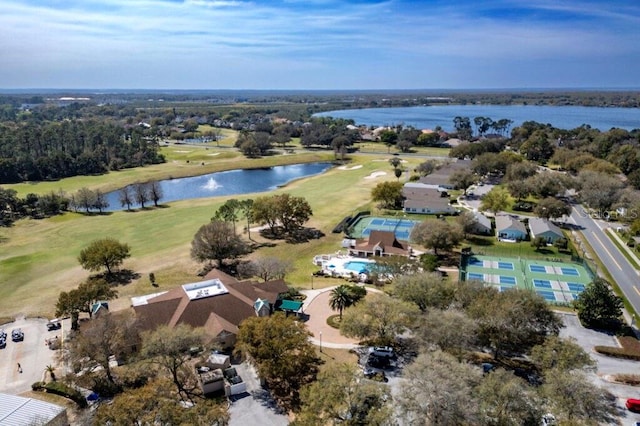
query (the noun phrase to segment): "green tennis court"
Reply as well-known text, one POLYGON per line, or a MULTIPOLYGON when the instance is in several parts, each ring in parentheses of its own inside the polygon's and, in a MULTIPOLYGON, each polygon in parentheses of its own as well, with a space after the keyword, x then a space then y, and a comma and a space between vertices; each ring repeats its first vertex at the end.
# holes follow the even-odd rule
POLYGON ((462 280, 480 280, 487 284, 496 286, 501 291, 516 287, 534 291, 551 303, 571 303, 593 279, 593 273, 582 264, 545 260, 496 257, 492 256, 470 255, 463 258, 460 275, 462 280))
POLYGON ((420 221, 406 219, 404 218, 388 218, 368 216, 361 218, 351 226, 350 233, 353 238, 367 238, 370 234, 372 230, 387 231, 394 232, 397 239, 407 241, 409 240, 411 231, 416 224, 420 223, 420 221))

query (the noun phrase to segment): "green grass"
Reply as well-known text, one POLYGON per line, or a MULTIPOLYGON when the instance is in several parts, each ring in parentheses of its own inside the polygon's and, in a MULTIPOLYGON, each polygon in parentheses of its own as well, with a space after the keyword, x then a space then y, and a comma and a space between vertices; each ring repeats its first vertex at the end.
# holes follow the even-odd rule
POLYGON ((468 236, 468 239, 461 245, 469 245, 474 253, 501 257, 518 257, 536 259, 543 259, 551 257, 559 259, 563 261, 571 261, 571 252, 560 251, 554 247, 545 247, 539 250, 532 247, 530 241, 525 241, 514 243, 499 241, 493 236, 468 236))
POLYGON ((640 265, 639 265, 634 257, 630 255, 626 248, 620 241, 616 236, 612 234, 613 231, 605 231, 605 233, 612 242, 618 249, 626 258, 632 266, 636 269, 640 269, 640 265))
MULTIPOLYGON (((108 214, 87 216, 73 212, 47 220, 20 220, 13 227, 0 229, 0 311, 5 316, 12 316, 20 312, 28 315, 52 315, 59 292, 73 289, 89 275, 76 261, 80 250, 96 239, 110 236, 130 245, 132 256, 123 266, 141 274, 141 278, 128 285, 119 287, 120 300, 112 302, 114 306, 125 307, 129 305, 128 297, 170 288, 176 285, 200 280, 196 274, 200 268, 189 256, 191 240, 200 226, 209 221, 215 211, 229 196, 169 203, 168 207, 131 212, 116 212, 108 214), (148 281, 148 272, 154 272, 159 288, 152 287, 148 281)), ((327 235, 319 240, 293 245, 278 241, 275 246, 262 248, 251 256, 275 256, 292 261, 296 270, 286 278, 291 285, 302 288, 311 288, 311 275, 317 268, 312 262, 313 255, 324 253, 332 253, 339 249, 342 235, 330 233, 334 226, 345 216, 370 205, 370 191, 379 181, 395 179, 387 162, 368 155, 354 156, 349 167, 356 165, 363 167, 350 170, 333 169, 324 174, 296 181, 276 191, 304 197, 308 200, 313 210, 313 216, 307 225, 323 231, 327 235), (373 179, 364 179, 375 171, 385 171, 386 175, 373 179)), ((332 155, 325 153, 310 153, 299 155, 271 157, 261 160, 238 159, 230 164, 217 164, 220 169, 295 162, 327 160, 332 155)), ((88 185, 85 176, 64 181, 67 190, 84 186, 113 187, 113 174, 90 178, 94 185, 88 185)), ((335 280, 315 277, 313 286, 318 288, 336 284, 335 280)), ((147 167, 130 172, 138 178, 143 178, 151 168, 147 167)), ((40 191, 46 192, 48 183, 33 185, 40 191)), ((158 177, 167 173, 161 169, 171 165, 158 165, 158 177)), ((240 199, 258 196, 249 194, 232 197, 240 199)))

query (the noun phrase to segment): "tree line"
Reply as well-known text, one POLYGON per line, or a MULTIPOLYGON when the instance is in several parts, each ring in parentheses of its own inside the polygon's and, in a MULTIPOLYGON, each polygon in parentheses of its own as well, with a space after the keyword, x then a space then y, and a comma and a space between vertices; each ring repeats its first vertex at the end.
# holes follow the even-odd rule
POLYGON ((72 176, 101 174, 109 171, 164 162, 164 157, 160 154, 157 142, 144 136, 141 130, 134 128, 127 129, 110 121, 86 120, 73 119, 57 122, 43 122, 32 120, 23 122, 0 124, 0 183, 15 183, 25 181, 55 180, 72 176))

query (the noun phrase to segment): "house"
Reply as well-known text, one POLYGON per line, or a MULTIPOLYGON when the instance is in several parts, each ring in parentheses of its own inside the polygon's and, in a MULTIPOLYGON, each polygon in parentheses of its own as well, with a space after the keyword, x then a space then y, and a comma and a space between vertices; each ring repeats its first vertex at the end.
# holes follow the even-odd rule
POLYGON ((451 205, 448 195, 444 190, 435 188, 426 184, 416 183, 406 183, 403 188, 403 196, 405 199, 403 205, 403 209, 405 213, 440 214, 456 214, 457 210, 451 205))
POLYGON ((495 220, 496 224, 496 235, 499 241, 519 241, 527 239, 528 233, 524 224, 518 220, 508 215, 497 215, 495 220))
POLYGON ((492 223, 490 219, 482 214, 478 212, 474 213, 475 222, 470 232, 474 234, 485 235, 489 235, 493 233, 492 223))
POLYGON ((471 169, 471 160, 461 160, 459 159, 454 161, 448 162, 432 173, 419 179, 420 184, 421 183, 439 188, 451 190, 456 188, 450 181, 451 176, 457 171, 471 169))
POLYGON ((548 220, 536 217, 529 220, 529 226, 531 233, 532 238, 542 237, 548 243, 553 243, 559 239, 564 238, 564 235, 559 227, 552 223, 548 220))
POLYGON ((398 255, 403 256, 410 256, 412 252, 411 248, 406 242, 402 242, 396 239, 394 232, 386 231, 372 230, 369 236, 368 240, 358 239, 353 247, 348 248, 349 255, 357 257, 386 256, 398 255))
POLYGON ((240 281, 218 270, 214 269, 204 277, 204 281, 186 284, 168 291, 132 298, 132 306, 143 330, 151 330, 161 325, 174 326, 178 324, 185 324, 195 327, 203 327, 207 335, 214 337, 223 348, 233 348, 240 323, 245 319, 254 316, 265 316, 273 312, 281 294, 287 292, 288 288, 282 280, 264 282, 240 281))

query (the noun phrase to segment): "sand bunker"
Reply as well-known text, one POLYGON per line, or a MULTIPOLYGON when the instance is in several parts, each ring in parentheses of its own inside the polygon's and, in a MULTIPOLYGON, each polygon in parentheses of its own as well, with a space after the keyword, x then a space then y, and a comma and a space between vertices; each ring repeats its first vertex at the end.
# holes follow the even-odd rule
POLYGON ((209 156, 215 156, 220 155, 219 151, 218 153, 213 153, 207 155, 209 156))
POLYGON ((339 170, 353 170, 357 169, 362 168, 362 165, 356 165, 351 167, 343 166, 338 167, 339 170))
POLYGON ((185 150, 177 150, 173 152, 180 153, 189 153, 193 151, 185 150))
POLYGON ((387 174, 387 172, 382 171, 378 171, 370 174, 370 175, 365 177, 364 179, 374 179, 378 177, 383 176, 387 174))

